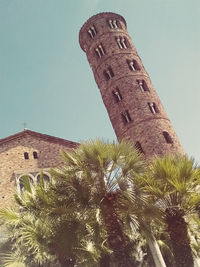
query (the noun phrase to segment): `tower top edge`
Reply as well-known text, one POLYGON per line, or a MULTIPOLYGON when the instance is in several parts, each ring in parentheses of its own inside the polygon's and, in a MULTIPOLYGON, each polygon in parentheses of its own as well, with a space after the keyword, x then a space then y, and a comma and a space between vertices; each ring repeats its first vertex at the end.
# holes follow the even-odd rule
POLYGON ((84 51, 82 42, 81 37, 82 33, 86 27, 90 26, 90 24, 95 23, 93 22, 99 19, 106 18, 111 18, 109 17, 122 20, 126 27, 127 27, 126 21, 123 16, 120 15, 116 13, 110 12, 102 12, 97 14, 91 17, 84 23, 79 32, 79 43, 82 49, 83 49, 84 51))

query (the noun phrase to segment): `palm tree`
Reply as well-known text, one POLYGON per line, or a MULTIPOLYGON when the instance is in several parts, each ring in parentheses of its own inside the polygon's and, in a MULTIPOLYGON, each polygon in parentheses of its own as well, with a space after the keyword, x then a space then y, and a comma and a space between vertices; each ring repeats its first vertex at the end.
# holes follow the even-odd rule
MULTIPOLYGON (((78 267, 83 263, 88 266, 94 266, 95 262, 100 258, 99 253, 94 247, 92 241, 94 233, 90 231, 89 225, 86 226, 79 214, 77 214, 73 205, 67 200, 58 199, 52 183, 47 186, 44 182, 41 175, 40 184, 33 186, 27 176, 22 178, 22 182, 24 187, 23 193, 14 195, 16 202, 19 206, 18 210, 4 209, 0 210, 0 217, 6 225, 9 239, 12 240, 11 245, 11 253, 4 256, 6 266, 11 263, 16 264, 17 261, 28 265, 29 266, 39 267, 44 266, 44 267, 57 266, 58 261, 61 267, 72 267, 76 264, 78 267)), ((99 230, 100 237, 103 231, 96 229, 95 233, 97 236, 97 231, 99 230)))
MULTIPOLYGON (((11 229, 14 235, 20 237, 17 245, 20 255, 26 254, 25 261, 28 262, 31 257, 37 259, 37 263, 44 266, 46 260, 52 257, 58 260, 63 267, 85 265, 95 265, 99 260, 101 267, 108 267, 112 265, 120 267, 125 266, 130 267, 136 266, 134 254, 137 246, 135 239, 125 232, 125 223, 120 216, 120 203, 121 199, 125 199, 131 210, 131 230, 141 229, 142 224, 145 225, 144 218, 150 214, 150 208, 148 199, 141 191, 137 191, 136 181, 139 176, 143 175, 146 169, 146 165, 139 155, 130 144, 123 142, 119 144, 109 144, 99 141, 92 141, 81 145, 78 149, 68 153, 63 153, 63 158, 65 163, 63 167, 52 171, 52 180, 47 187, 42 181, 36 186, 31 185, 28 178, 24 177, 24 187, 25 189, 21 195, 16 195, 15 199, 21 208, 17 215, 17 225, 13 226, 12 216, 10 216, 11 229), (24 249, 23 244, 29 244, 27 252, 27 245, 24 249)), ((152 234, 148 241, 153 252, 157 244, 152 234)), ((165 266, 160 259, 160 265, 156 262, 156 266, 165 266)), ((1 214, 5 217, 5 210, 1 214)))
MULTIPOLYGON (((56 190, 60 189, 62 191, 56 193, 63 195, 64 191, 68 199, 71 195, 71 202, 75 201, 80 210, 84 211, 92 209, 99 209, 99 215, 102 219, 107 232, 107 243, 109 247, 113 252, 113 256, 117 261, 116 266, 134 266, 133 260, 131 259, 130 252, 130 247, 131 241, 128 235, 124 234, 123 227, 124 223, 120 219, 117 208, 119 196, 123 191, 127 192, 132 186, 130 177, 137 176, 144 173, 145 169, 145 165, 141 157, 136 151, 131 144, 123 142, 119 144, 107 144, 100 141, 93 142, 91 141, 82 145, 71 153, 64 153, 65 167, 66 168, 51 172, 53 177, 54 177, 56 190)), ((136 195, 135 190, 132 190, 132 198, 134 203, 135 211, 139 209, 137 205, 147 205, 148 203, 140 199, 140 195, 136 195)), ((132 221, 132 228, 138 228, 138 221, 135 215, 135 220, 132 221)), ((156 266, 165 266, 164 264, 156 266)))
POLYGON ((138 231, 142 234, 143 238, 145 238, 154 261, 154 265, 157 267, 166 267, 160 248, 156 239, 154 233, 153 229, 157 229, 154 224, 159 227, 161 226, 161 222, 159 218, 160 218, 161 214, 160 210, 152 203, 150 195, 144 192, 143 186, 140 180, 141 175, 136 175, 130 171, 128 178, 129 184, 128 182, 128 187, 119 194, 119 200, 117 204, 118 213, 124 222, 126 227, 125 231, 128 229, 130 235, 134 230, 132 226, 137 222, 138 226, 138 231))
POLYGON ((156 203, 163 213, 164 222, 165 222, 172 246, 176 265, 176 267, 194 267, 194 262, 188 232, 188 227, 185 218, 188 215, 195 212, 195 208, 200 200, 200 198, 196 190, 200 177, 200 170, 195 165, 193 160, 189 159, 185 156, 164 156, 166 157, 156 159, 150 166, 148 174, 143 177, 143 184, 146 191, 152 196, 152 200, 156 203))

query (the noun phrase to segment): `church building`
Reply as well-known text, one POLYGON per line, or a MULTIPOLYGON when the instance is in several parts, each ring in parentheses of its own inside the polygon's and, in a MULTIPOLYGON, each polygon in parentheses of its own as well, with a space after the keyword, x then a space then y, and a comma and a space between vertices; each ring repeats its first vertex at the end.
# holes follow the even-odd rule
MULTIPOLYGON (((119 141, 123 139, 127 139, 134 143, 139 152, 143 154, 146 159, 150 159, 157 155, 160 156, 166 154, 184 154, 184 151, 158 96, 128 33, 125 19, 116 13, 106 12, 92 16, 82 27, 79 36, 79 42, 82 49, 85 52, 104 103, 117 137, 119 141)), ((11 205, 13 192, 17 190, 20 192, 21 187, 20 178, 24 175, 28 175, 32 183, 37 183, 41 170, 44 174, 44 179, 50 179, 49 170, 52 167, 56 167, 62 165, 60 154, 62 150, 69 151, 77 147, 78 143, 24 129, 26 130, 0 140, 0 207, 11 205)))

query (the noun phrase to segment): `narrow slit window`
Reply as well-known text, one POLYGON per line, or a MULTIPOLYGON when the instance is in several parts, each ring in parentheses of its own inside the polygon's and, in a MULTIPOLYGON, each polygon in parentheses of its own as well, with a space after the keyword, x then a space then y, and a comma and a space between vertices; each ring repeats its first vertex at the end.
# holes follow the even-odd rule
POLYGON ((120 115, 122 115, 122 119, 125 124, 130 123, 131 122, 131 118, 129 112, 126 110, 125 112, 120 115))
POLYGON ((106 79, 106 80, 110 80, 113 76, 114 78, 114 74, 113 71, 111 67, 107 67, 109 68, 106 70, 104 70, 104 75, 106 79))
POLYGON ((137 151, 141 154, 144 154, 144 151, 140 143, 140 142, 137 141, 135 144, 135 147, 137 151))
POLYGON ((120 92, 118 88, 117 87, 115 91, 112 91, 112 93, 116 102, 120 102, 122 99, 121 93, 120 92))
POLYGON ((137 80, 139 87, 140 88, 142 92, 149 91, 149 89, 145 81, 143 80, 137 80))
POLYGON ((164 131, 163 130, 163 135, 167 143, 172 144, 173 142, 172 138, 171 137, 168 132, 164 131))
POLYGON ((159 113, 159 110, 156 104, 154 102, 152 103, 148 103, 149 108, 152 113, 154 114, 159 113))
POLYGON ((91 26, 88 30, 88 33, 93 40, 94 37, 97 33, 95 26, 91 26))
POLYGON ((24 159, 27 160, 29 159, 29 155, 28 152, 24 152, 24 159))
POLYGON ((33 154, 33 158, 36 159, 38 158, 38 155, 36 151, 34 151, 33 154))
POLYGON ((100 43, 100 46, 99 44, 95 50, 99 58, 101 58, 105 53, 105 51, 102 45, 100 43))
POLYGON ((140 68, 136 60, 130 60, 132 61, 128 60, 127 59, 127 63, 131 71, 135 71, 140 70, 140 68))
POLYGON ((122 49, 127 49, 129 45, 128 44, 128 40, 127 42, 126 38, 122 37, 117 37, 116 40, 117 43, 119 48, 122 49))

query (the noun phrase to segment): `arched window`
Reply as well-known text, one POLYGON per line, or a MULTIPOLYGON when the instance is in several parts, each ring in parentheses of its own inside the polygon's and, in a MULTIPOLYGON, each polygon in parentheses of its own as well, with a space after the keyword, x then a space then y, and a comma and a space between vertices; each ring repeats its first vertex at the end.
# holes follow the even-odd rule
POLYGON ((29 155, 28 152, 24 152, 24 159, 27 160, 29 159, 29 155))
POLYGON ((142 92, 147 91, 149 91, 149 89, 145 81, 143 80, 137 80, 137 82, 142 92))
POLYGON ((119 21, 118 21, 114 19, 112 21, 111 18, 108 22, 110 29, 122 28, 120 26, 120 25, 119 21))
POLYGON ((104 74, 105 78, 107 81, 111 79, 111 78, 115 76, 114 75, 113 71, 111 67, 108 67, 105 71, 104 69, 104 74))
POLYGON ((119 48, 122 49, 127 49, 129 46, 129 44, 126 38, 124 37, 117 37, 116 40, 117 43, 119 48))
POLYGON ((105 53, 105 49, 104 49, 102 44, 101 44, 97 46, 95 50, 95 51, 99 58, 101 58, 105 53))
POLYGON ((94 37, 97 33, 95 26, 91 26, 88 30, 89 37, 90 36, 93 40, 94 37))
POLYGON ((118 88, 116 88, 115 92, 113 89, 112 93, 114 97, 115 101, 115 102, 119 102, 123 99, 122 98, 121 94, 118 88))
POLYGON ((127 60, 127 63, 131 71, 135 71, 140 70, 139 64, 138 64, 136 60, 127 60))
POLYGON ((171 137, 168 132, 164 131, 163 130, 163 135, 167 143, 172 144, 173 142, 172 138, 171 137))
POLYGON ((152 103, 148 103, 149 108, 150 110, 153 114, 158 113, 159 113, 159 110, 156 104, 154 102, 152 103))
POLYGON ((43 180, 43 181, 48 183, 50 180, 50 178, 47 174, 43 173, 42 174, 38 174, 37 179, 37 183, 40 183, 41 179, 42 176, 43 180))
POLYGON ((123 122, 124 122, 124 124, 130 123, 131 122, 131 118, 129 113, 127 109, 125 112, 121 114, 123 122))
POLYGON ((33 178, 28 175, 24 175, 19 179, 19 183, 20 193, 24 188, 26 186, 24 186, 26 183, 28 179, 30 183, 33 184, 34 183, 33 178))
POLYGON ((33 158, 36 159, 38 158, 38 155, 36 151, 34 151, 33 154, 33 158))

